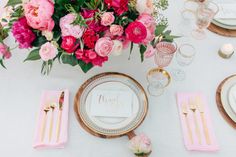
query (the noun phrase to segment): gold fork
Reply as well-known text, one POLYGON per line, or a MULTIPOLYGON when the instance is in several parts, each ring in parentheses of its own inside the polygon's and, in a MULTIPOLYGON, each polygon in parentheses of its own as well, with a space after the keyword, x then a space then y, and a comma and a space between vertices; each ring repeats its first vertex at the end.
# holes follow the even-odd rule
POLYGON ((200 96, 197 96, 195 99, 195 100, 197 104, 198 111, 200 112, 201 118, 202 123, 205 136, 206 142, 209 146, 211 144, 210 135, 209 137, 209 132, 206 121, 205 117, 205 113, 203 104, 201 99, 200 96))
POLYGON ((45 134, 46 125, 47 119, 47 114, 50 110, 50 106, 48 105, 44 108, 43 112, 44 110, 43 120, 42 121, 41 132, 41 136, 40 141, 43 142, 45 134))
POLYGON ((54 116, 54 112, 56 105, 57 104, 53 103, 50 105, 51 113, 51 118, 50 123, 49 136, 49 143, 51 141, 53 128, 54 116))
POLYGON ((197 106, 193 99, 192 98, 190 99, 189 100, 190 109, 193 113, 194 120, 195 126, 195 130, 198 140, 199 144, 202 144, 201 137, 201 136, 198 123, 196 114, 197 106))
POLYGON ((190 143, 193 144, 193 140, 192 133, 189 123, 188 117, 188 113, 189 115, 186 102, 183 102, 182 105, 182 112, 185 118, 185 122, 187 127, 189 139, 190 143))

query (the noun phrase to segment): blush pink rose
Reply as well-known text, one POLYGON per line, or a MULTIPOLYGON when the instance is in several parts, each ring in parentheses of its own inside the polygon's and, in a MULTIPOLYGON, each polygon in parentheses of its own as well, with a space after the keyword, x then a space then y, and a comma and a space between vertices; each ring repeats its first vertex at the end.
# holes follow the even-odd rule
POLYGON ((96 43, 95 48, 96 53, 100 56, 103 57, 107 56, 112 52, 114 43, 113 42, 109 37, 102 37, 104 38, 100 38, 96 43))
POLYGON ((62 34, 62 37, 67 36, 72 36, 78 39, 79 38, 81 38, 83 34, 84 30, 84 28, 83 28, 79 25, 75 25, 71 24, 75 21, 76 17, 76 14, 71 13, 66 15, 60 19, 60 26, 62 34))
POLYGON ((52 59, 57 56, 58 51, 56 47, 56 46, 49 42, 48 42, 44 44, 43 44, 40 49, 39 52, 39 54, 41 58, 43 61, 47 61, 52 59))
POLYGON ((155 52, 156 54, 156 49, 152 48, 154 47, 150 45, 147 45, 147 48, 144 54, 145 58, 149 58, 153 56, 154 56, 155 52))
POLYGON ((114 22, 115 18, 113 14, 113 12, 105 12, 101 17, 101 25, 105 26, 109 26, 110 25, 114 22))
POLYGON ((122 35, 124 32, 124 30, 122 26, 118 25, 111 25, 110 30, 111 34, 114 36, 122 36, 122 35))
POLYGON ((54 5, 51 0, 32 0, 27 3, 23 4, 25 17, 26 17, 28 25, 35 29, 41 30, 41 31, 45 30, 52 31, 52 28, 53 30, 55 24, 52 18, 52 16, 54 12, 54 5))

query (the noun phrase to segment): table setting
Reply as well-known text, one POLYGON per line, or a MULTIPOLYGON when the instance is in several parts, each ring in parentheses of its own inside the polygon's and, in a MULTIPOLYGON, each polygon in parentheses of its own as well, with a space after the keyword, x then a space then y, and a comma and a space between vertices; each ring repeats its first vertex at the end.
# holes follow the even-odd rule
POLYGON ((74 1, 66 0, 55 1, 47 0, 2 0, 0 4, 0 82, 1 88, 0 92, 1 100, 0 122, 2 125, 0 133, 0 155, 5 156, 58 156, 119 157, 135 157, 168 156, 173 155, 182 156, 219 157, 231 156, 236 153, 235 148, 236 109, 235 62, 235 14, 234 7, 236 1, 232 0, 223 1, 219 0, 178 0, 178 4, 173 0, 138 0, 96 1, 78 0, 74 1))

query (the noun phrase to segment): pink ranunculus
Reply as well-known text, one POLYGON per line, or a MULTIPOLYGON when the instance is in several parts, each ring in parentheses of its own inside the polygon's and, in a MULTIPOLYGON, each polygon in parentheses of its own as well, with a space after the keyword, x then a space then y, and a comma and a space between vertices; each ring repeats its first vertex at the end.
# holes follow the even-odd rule
POLYGON ((118 25, 114 25, 116 24, 112 25, 111 24, 110 31, 113 36, 122 36, 122 35, 124 32, 124 30, 122 26, 118 25))
POLYGON ((34 41, 36 37, 34 33, 32 31, 30 27, 28 26, 27 21, 25 17, 23 17, 17 20, 17 21, 13 23, 12 30, 13 35, 18 43, 19 43, 19 48, 30 48, 33 46, 31 45, 33 41, 34 41))
POLYGON ((126 29, 125 31, 127 39, 128 39, 134 43, 138 44, 142 42, 143 42, 144 38, 145 40, 147 36, 147 30, 145 26, 140 22, 136 21, 135 21, 131 23, 130 23, 126 29))
POLYGON ((95 50, 98 55, 102 57, 108 56, 112 51, 114 43, 113 42, 109 37, 102 37, 104 38, 100 38, 96 43, 95 46, 95 50))
POLYGON ((153 56, 154 56, 155 52, 156 54, 156 50, 157 49, 153 48, 153 46, 149 44, 148 46, 147 44, 147 48, 144 54, 145 58, 149 58, 153 56))
POLYGON ((49 42, 48 42, 44 44, 43 44, 40 49, 39 52, 39 54, 41 58, 43 61, 47 61, 52 59, 57 56, 58 51, 55 45, 54 45, 49 42))
POLYGON ((55 24, 52 18, 52 16, 54 12, 54 5, 51 0, 32 0, 27 3, 23 4, 24 9, 24 13, 28 23, 28 25, 35 29, 41 30, 41 31, 45 30, 52 31, 52 28, 53 30, 55 24))
POLYGON ((77 15, 72 13, 66 15, 60 19, 60 26, 62 34, 62 37, 67 36, 72 36, 78 39, 79 38, 81 38, 83 34, 84 28, 83 28, 79 25, 73 25, 73 23, 75 20, 77 15))
POLYGON ((115 18, 113 14, 113 12, 105 12, 101 17, 101 25, 105 26, 109 26, 114 22, 115 18))
POLYGON ((9 51, 9 46, 8 48, 5 44, 1 43, 0 44, 0 55, 2 55, 5 59, 9 59, 11 57, 11 53, 9 51))

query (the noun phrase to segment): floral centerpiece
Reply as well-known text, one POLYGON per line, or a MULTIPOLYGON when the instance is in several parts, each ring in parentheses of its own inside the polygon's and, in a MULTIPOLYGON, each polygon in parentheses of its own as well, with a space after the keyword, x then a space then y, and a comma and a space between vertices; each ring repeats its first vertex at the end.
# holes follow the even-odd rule
POLYGON ((17 42, 20 49, 31 49, 25 61, 31 61, 42 60, 42 73, 48 74, 52 67, 53 63, 57 60, 62 63, 74 66, 79 65, 84 72, 86 72, 95 66, 102 66, 104 62, 108 61, 110 55, 118 55, 122 54, 123 49, 130 48, 130 54, 135 43, 139 46, 140 50, 141 62, 146 57, 150 57, 156 52, 155 47, 156 43, 163 40, 172 42, 175 37, 171 35, 171 31, 167 30, 167 23, 159 11, 166 9, 168 5, 168 0, 158 0, 154 1, 150 0, 54 0, 9 0, 5 8, 5 11, 0 19, 1 26, 0 35, 0 64, 4 67, 4 60, 9 59, 12 54, 9 47, 3 41, 10 31, 17 42))

